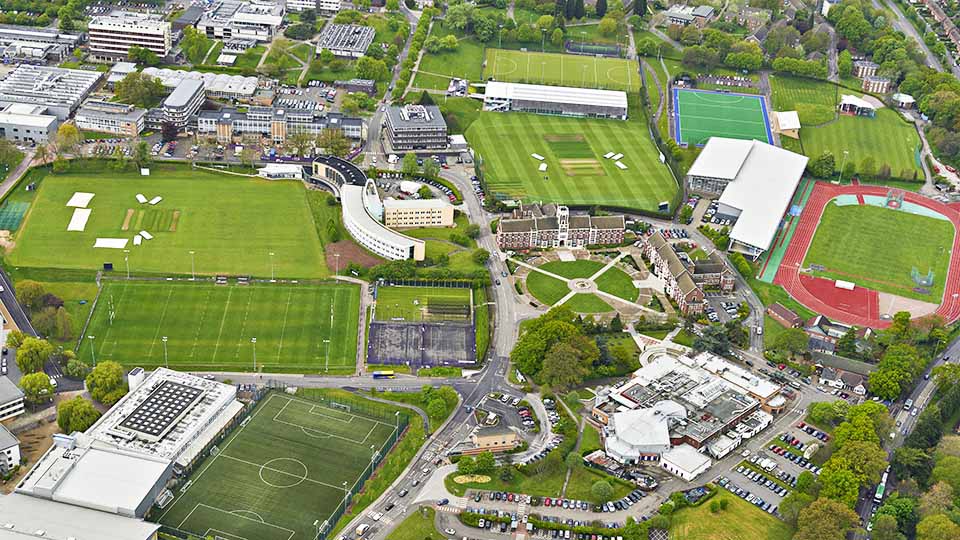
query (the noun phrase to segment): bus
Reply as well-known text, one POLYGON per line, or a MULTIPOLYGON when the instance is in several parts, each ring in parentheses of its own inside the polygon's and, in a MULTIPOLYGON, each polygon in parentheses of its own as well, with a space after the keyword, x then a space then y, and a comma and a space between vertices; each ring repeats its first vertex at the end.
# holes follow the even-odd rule
POLYGON ((888 478, 888 473, 889 472, 885 471, 882 476, 881 480, 877 487, 874 499, 875 504, 881 504, 885 494, 885 486, 887 482, 888 478))
POLYGON ((386 370, 384 371, 373 371, 372 375, 374 379, 395 379, 395 372, 391 370, 386 370))

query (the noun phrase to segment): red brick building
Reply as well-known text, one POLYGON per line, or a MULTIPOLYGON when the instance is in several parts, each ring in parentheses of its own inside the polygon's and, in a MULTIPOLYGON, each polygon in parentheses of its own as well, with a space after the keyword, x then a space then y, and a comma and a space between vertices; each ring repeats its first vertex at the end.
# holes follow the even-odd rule
POLYGON ((622 215, 606 216, 571 215, 567 207, 550 204, 522 206, 513 212, 512 217, 499 220, 497 231, 497 243, 501 250, 519 250, 535 248, 546 248, 567 247, 580 248, 592 245, 617 245, 624 241, 625 219, 622 215))

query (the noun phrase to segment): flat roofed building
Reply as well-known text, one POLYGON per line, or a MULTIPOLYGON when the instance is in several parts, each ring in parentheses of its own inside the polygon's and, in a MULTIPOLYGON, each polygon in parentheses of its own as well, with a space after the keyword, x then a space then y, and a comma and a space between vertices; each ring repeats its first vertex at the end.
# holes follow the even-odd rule
POLYGON ((163 59, 168 55, 172 46, 171 23, 158 14, 143 13, 117 10, 107 15, 92 17, 88 24, 88 30, 90 54, 94 60, 107 61, 114 61, 127 58, 130 48, 134 46, 148 49, 163 59))
POLYGON ((606 432, 605 446, 608 455, 620 463, 633 464, 645 461, 653 461, 671 448, 670 430, 671 424, 685 420, 688 411, 681 405, 671 400, 663 400, 650 407, 616 412, 610 417, 606 432))
POLYGON ((78 127, 85 130, 116 134, 128 137, 135 137, 143 131, 145 123, 146 110, 127 104, 96 100, 88 100, 78 110, 75 116, 75 121, 78 127))
POLYGON ((23 41, 61 44, 69 46, 71 49, 82 43, 82 37, 77 34, 72 34, 60 32, 54 28, 43 28, 12 25, 0 24, 0 41, 23 41))
POLYGON ((877 70, 879 69, 879 65, 874 62, 866 60, 859 60, 854 62, 853 63, 853 75, 859 78, 863 78, 876 75, 877 70))
POLYGON ((137 65, 132 62, 116 62, 109 71, 107 75, 107 87, 112 88, 119 82, 123 80, 129 74, 137 71, 137 65))
POLYGON ((125 396, 85 432, 59 437, 16 488, 17 493, 119 515, 142 518, 165 488, 174 471, 188 468, 224 430, 244 407, 236 399, 236 387, 159 367, 125 396))
POLYGON ((268 137, 277 143, 283 143, 287 137, 296 133, 307 133, 311 135, 317 135, 325 129, 340 129, 347 138, 356 141, 365 140, 366 130, 364 122, 360 118, 348 117, 336 112, 320 113, 313 110, 301 110, 272 107, 250 106, 245 113, 233 108, 223 108, 218 111, 201 111, 198 116, 197 125, 199 133, 215 135, 221 143, 231 142, 238 136, 257 134, 268 137))
POLYGON ((449 144, 446 124, 439 107, 432 105, 405 105, 388 107, 386 120, 387 136, 391 148, 396 151, 417 150, 446 149, 449 144))
POLYGON ((286 179, 303 180, 304 176, 304 169, 303 165, 278 163, 270 163, 258 170, 258 176, 264 178, 273 180, 278 179, 286 179))
POLYGON ((709 457, 690 446, 684 444, 673 448, 661 456, 661 468, 687 481, 691 481, 701 474, 707 471, 713 463, 709 457))
POLYGON ((755 259, 769 248, 779 228, 782 218, 788 209, 808 161, 808 157, 758 141, 730 139, 711 137, 688 172, 687 180, 690 190, 720 195, 718 213, 737 219, 730 232, 730 249, 755 259))
POLYGON ((509 451, 520 445, 520 438, 516 432, 505 426, 500 425, 496 426, 477 426, 470 436, 472 448, 467 448, 462 451, 463 455, 476 454, 488 451, 495 453, 509 451))
POLYGON ((24 392, 12 382, 6 375, 0 377, 0 421, 14 418, 24 413, 24 392))
POLYGON ((316 51, 318 55, 325 49, 330 50, 336 57, 357 58, 362 57, 373 42, 375 35, 374 27, 351 24, 342 24, 330 22, 324 27, 316 44, 316 51))
POLYGON ((47 107, 15 103, 0 107, 0 138, 15 142, 45 143, 54 139, 60 122, 55 115, 45 113, 47 107))
POLYGON ((454 223, 454 208, 449 202, 439 199, 404 200, 392 199, 387 199, 383 201, 384 213, 383 223, 388 227, 399 228, 432 227, 452 227, 454 223))
POLYGON ((869 93, 882 94, 888 93, 892 89, 893 83, 891 79, 879 76, 869 76, 862 79, 862 90, 869 93))
POLYGON ((579 117, 612 118, 626 120, 628 116, 628 102, 626 92, 619 91, 512 83, 491 81, 486 84, 484 99, 484 110, 503 112, 526 112, 540 114, 579 117))
POLYGON ((197 114, 205 99, 203 81, 195 79, 184 79, 177 86, 164 100, 161 107, 163 112, 164 121, 172 124, 180 128, 185 127, 190 121, 193 116, 197 114))
POLYGON ((276 35, 278 29, 282 23, 285 10, 283 4, 267 0, 242 1, 236 0, 221 0, 212 3, 210 8, 205 11, 196 25, 197 29, 209 38, 227 39, 236 38, 254 39, 260 42, 269 41, 276 35))
POLYGON ((17 467, 20 463, 21 458, 20 447, 20 442, 4 425, 0 424, 0 474, 5 473, 17 467))
POLYGON ((341 190, 342 213, 344 226, 354 239, 364 247, 383 257, 392 260, 405 260, 412 259, 417 261, 425 259, 425 241, 397 233, 383 225, 370 214, 368 208, 376 206, 376 202, 367 199, 378 198, 375 182, 369 181, 364 186, 344 185, 341 190))
POLYGON ((49 540, 105 539, 129 540, 154 540, 161 525, 105 512, 38 498, 16 493, 0 497, 0 540, 25 540, 40 537, 36 532, 43 531, 42 538, 49 540))
POLYGON ((54 114, 60 122, 69 118, 94 89, 104 76, 101 72, 21 64, 0 81, 0 105, 19 103, 46 107, 48 114, 54 114))
POLYGON ((184 80, 189 79, 202 80, 207 97, 231 99, 245 101, 252 99, 259 86, 258 78, 253 76, 245 76, 192 71, 176 70, 164 68, 147 67, 142 72, 157 77, 166 88, 175 88, 184 80))

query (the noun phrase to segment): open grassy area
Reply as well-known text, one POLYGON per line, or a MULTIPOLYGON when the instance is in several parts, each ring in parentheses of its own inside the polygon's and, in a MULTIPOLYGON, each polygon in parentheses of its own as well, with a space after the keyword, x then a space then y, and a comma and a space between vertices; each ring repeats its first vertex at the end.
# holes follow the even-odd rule
POLYGON ((589 423, 585 423, 579 450, 582 455, 585 455, 598 449, 603 448, 599 431, 589 423))
POLYGON ((106 262, 112 262, 118 271, 125 271, 127 256, 130 272, 220 274, 313 278, 327 276, 322 244, 315 230, 304 186, 298 182, 272 181, 223 175, 179 165, 153 165, 149 177, 132 172, 104 172, 102 168, 72 171, 57 176, 39 170, 34 176, 42 180, 25 219, 16 235, 16 247, 8 257, 9 263, 19 266, 98 269, 106 262), (93 210, 83 232, 66 231, 74 209, 65 205, 75 192, 95 193, 88 207, 93 210), (93 248, 96 238, 126 238, 129 255, 121 249, 93 248), (135 197, 139 193, 151 197, 162 196, 164 200, 155 206, 138 203, 135 197), (155 238, 135 247, 131 239, 141 230, 146 230, 155 238))
POLYGON ((388 540, 444 540, 446 536, 437 531, 434 523, 436 512, 432 507, 427 506, 423 506, 411 512, 409 516, 400 523, 387 537, 388 540))
POLYGON ((441 38, 453 34, 458 40, 457 50, 432 53, 425 51, 420 63, 415 85, 420 88, 427 88, 441 90, 446 90, 449 78, 455 77, 477 82, 481 77, 481 72, 483 61, 483 44, 473 36, 464 34, 444 25, 441 21, 437 21, 431 30, 430 36, 441 38))
POLYGON ((376 320, 382 320, 403 319, 408 321, 419 320, 464 320, 470 317, 471 288, 386 286, 377 288, 376 309, 376 320))
POLYGON ((482 103, 480 100, 462 97, 450 97, 439 101, 438 105, 444 115, 447 122, 448 132, 452 134, 463 134, 481 116, 482 103))
POLYGON ((827 204, 803 265, 818 264, 827 268, 821 274, 831 278, 851 281, 859 285, 894 294, 939 303, 943 292, 954 234, 953 225, 949 221, 875 206, 863 205, 840 206, 827 204), (930 296, 919 294, 911 290, 916 286, 911 277, 911 269, 916 267, 923 276, 932 268, 935 276, 930 296))
POLYGON ((632 302, 637 300, 639 291, 633 284, 631 277, 623 271, 614 266, 608 269, 595 280, 598 289, 618 297, 632 302))
MULTIPOLYGON (((456 471, 445 479, 445 485, 451 493, 461 496, 469 489, 473 489, 514 492, 543 497, 556 497, 560 495, 566 474, 566 467, 559 467, 558 470, 527 475, 515 472, 511 481, 505 482, 496 474, 492 475, 491 481, 486 483, 477 483, 457 484, 452 479, 457 476, 456 471)), ((592 483, 602 479, 609 482, 614 490, 613 500, 622 498, 635 488, 628 482, 611 476, 596 470, 578 466, 572 472, 566 491, 567 498, 591 501, 595 499, 591 492, 592 483)))
POLYGON ((636 62, 614 58, 602 58, 577 55, 518 51, 492 48, 486 50, 486 68, 484 76, 510 82, 622 90, 637 92, 642 85, 636 62))
POLYGON ((353 371, 356 361, 359 291, 358 286, 334 283, 319 285, 260 284, 219 286, 212 283, 109 281, 105 284, 79 354, 84 361, 114 360, 128 367, 140 366, 148 369, 166 364, 176 369, 208 371, 251 371, 256 357, 257 370, 268 372, 316 373, 353 371))
POLYGON ((388 422, 387 414, 372 416, 331 406, 331 402, 319 402, 274 392, 262 401, 246 423, 239 427, 219 446, 220 451, 205 461, 194 473, 189 488, 178 490, 176 499, 155 517, 159 522, 201 536, 215 535, 226 538, 254 538, 270 540, 310 539, 316 536, 315 520, 325 520, 345 503, 342 482, 359 489, 360 477, 371 465, 371 445, 380 453, 380 461, 388 455, 396 429, 395 422, 388 422))
POLYGON ((781 75, 771 75, 769 79, 771 87, 771 96, 774 107, 777 111, 797 110, 802 126, 809 127, 831 121, 836 115, 836 105, 840 91, 837 86, 817 80, 802 78, 797 78, 781 75))
POLYGON ((526 286, 531 295, 544 304, 551 305, 563 298, 570 290, 566 283, 550 276, 532 270, 528 275, 526 281, 526 286))
POLYGON ((607 302, 596 295, 587 293, 578 293, 566 301, 563 305, 578 313, 605 313, 614 310, 607 302))
POLYGON ((811 128, 802 128, 800 132, 802 146, 805 154, 812 158, 826 151, 832 152, 836 159, 836 166, 839 170, 844 151, 848 151, 847 160, 859 166, 866 157, 873 156, 877 169, 887 164, 894 176, 909 179, 918 174, 922 179, 922 172, 914 154, 920 143, 918 135, 914 127, 900 119, 897 113, 889 109, 879 109, 874 118, 841 115, 836 122, 823 126, 811 128))
POLYGON ((266 51, 266 46, 259 45, 245 51, 244 53, 238 56, 234 66, 238 68, 252 69, 256 68, 261 58, 266 51))
POLYGON ((728 500, 728 508, 715 514, 710 512, 710 503, 679 510, 672 515, 669 535, 672 540, 790 540, 794 531, 785 523, 722 489, 715 495, 713 500, 728 500))
POLYGON ((638 107, 633 119, 627 121, 567 118, 520 113, 480 112, 480 117, 467 131, 467 137, 482 159, 487 189, 497 197, 580 205, 606 205, 655 211, 661 201, 671 201, 679 189, 668 168, 659 161, 657 150, 649 136, 638 107), (623 153, 622 163, 629 168, 623 171, 602 156, 611 151, 623 153), (541 163, 548 164, 545 173, 537 170, 541 163), (533 153, 544 156, 543 163, 533 158, 533 153))

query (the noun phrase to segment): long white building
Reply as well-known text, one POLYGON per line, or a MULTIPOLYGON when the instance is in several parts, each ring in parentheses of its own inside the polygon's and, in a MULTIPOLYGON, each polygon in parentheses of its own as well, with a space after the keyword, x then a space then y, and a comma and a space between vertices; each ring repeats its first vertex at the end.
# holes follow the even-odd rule
POLYGON ((66 120, 87 97, 102 79, 104 74, 97 71, 80 70, 25 64, 21 64, 0 81, 0 106, 18 103, 47 107, 47 114, 53 114, 61 121, 66 120))
POLYGON ((626 121, 628 114, 628 102, 626 93, 622 91, 500 82, 492 81, 486 83, 484 98, 484 110, 499 112, 526 112, 539 114, 578 117, 612 118, 626 121))
POLYGON ((88 25, 89 43, 91 55, 95 61, 113 61, 128 57, 129 47, 136 46, 146 48, 162 58, 168 55, 172 47, 171 23, 163 19, 160 15, 122 11, 114 11, 107 15, 93 17, 88 25))
POLYGON ((226 39, 237 38, 253 39, 257 41, 269 41, 273 38, 282 22, 285 10, 282 4, 268 0, 255 0, 242 2, 237 0, 221 0, 213 3, 211 8, 206 11, 197 24, 197 29, 210 38, 226 39))

